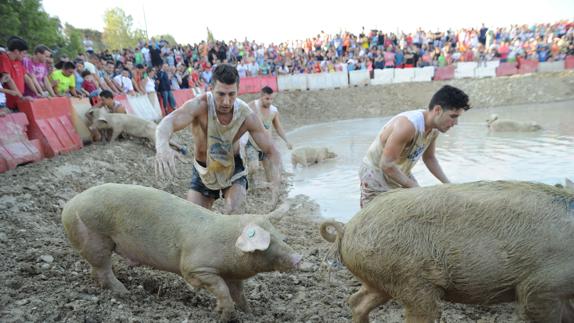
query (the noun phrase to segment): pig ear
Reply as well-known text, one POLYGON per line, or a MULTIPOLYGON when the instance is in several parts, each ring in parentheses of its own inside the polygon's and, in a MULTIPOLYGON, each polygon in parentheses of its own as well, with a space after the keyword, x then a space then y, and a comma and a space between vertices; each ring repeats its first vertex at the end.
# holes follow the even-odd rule
POLYGON ((270 237, 270 233, 259 226, 255 224, 247 224, 243 229, 241 234, 236 241, 236 247, 245 252, 252 252, 256 250, 265 250, 269 247, 271 239, 270 237))

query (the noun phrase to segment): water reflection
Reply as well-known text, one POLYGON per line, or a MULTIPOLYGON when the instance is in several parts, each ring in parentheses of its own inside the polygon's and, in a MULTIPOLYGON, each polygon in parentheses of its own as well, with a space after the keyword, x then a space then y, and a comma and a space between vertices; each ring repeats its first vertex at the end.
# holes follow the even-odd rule
MULTIPOLYGON (((439 137, 437 144, 437 156, 447 176, 454 182, 466 182, 480 180, 510 179, 536 181, 551 184, 562 182, 565 176, 574 177, 574 101, 533 105, 515 106, 503 108, 470 110, 461 117, 460 124, 439 137), (489 133, 485 120, 494 111, 501 117, 522 121, 536 120, 545 130, 533 133, 489 133)), ((338 154, 338 158, 312 167, 293 170, 290 164, 290 154, 284 147, 282 152, 286 169, 294 173, 293 184, 290 195, 306 194, 319 203, 323 215, 345 221, 351 218, 359 209, 359 189, 358 170, 360 162, 369 146, 379 130, 390 118, 348 120, 303 127, 288 134, 291 142, 296 146, 322 146, 329 147, 338 154)), ((436 185, 438 181, 428 172, 422 161, 412 171, 422 186, 436 185)))

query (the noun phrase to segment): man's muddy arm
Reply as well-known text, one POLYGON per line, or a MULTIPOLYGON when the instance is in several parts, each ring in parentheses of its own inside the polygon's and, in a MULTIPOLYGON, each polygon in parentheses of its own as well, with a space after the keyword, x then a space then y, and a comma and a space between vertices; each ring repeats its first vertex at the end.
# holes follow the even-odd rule
POLYGON ((437 179, 443 183, 450 183, 450 182, 446 175, 445 175, 435 154, 436 146, 436 136, 435 138, 424 153, 422 158, 426 166, 429 170, 437 179))
POLYGON ((268 157, 271 162, 270 167, 272 190, 274 190, 274 198, 276 198, 277 191, 279 187, 282 167, 281 166, 281 159, 279 151, 276 148, 268 132, 264 128, 262 123, 255 114, 251 114, 246 120, 247 130, 257 145, 268 157))
POLYGON ((279 117, 279 113, 277 113, 273 119, 273 124, 276 130, 278 135, 282 138, 287 145, 288 149, 292 149, 292 145, 288 140, 284 131, 281 123, 279 117))
POLYGON ((409 121, 400 122, 403 120, 397 120, 397 123, 387 139, 383 151, 379 165, 380 169, 388 176, 403 187, 408 188, 419 186, 417 182, 409 177, 403 172, 399 168, 396 163, 407 144, 414 139, 415 129, 409 121))

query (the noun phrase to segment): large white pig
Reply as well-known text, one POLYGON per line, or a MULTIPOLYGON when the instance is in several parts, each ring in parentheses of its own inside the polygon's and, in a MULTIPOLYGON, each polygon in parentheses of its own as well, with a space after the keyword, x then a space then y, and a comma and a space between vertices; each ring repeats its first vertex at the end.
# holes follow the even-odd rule
POLYGON ((140 264, 181 275, 192 287, 208 289, 217 299, 217 309, 224 321, 229 319, 236 303, 242 311, 249 309, 242 291, 242 281, 261 272, 293 270, 302 259, 283 240, 283 236, 274 229, 268 219, 286 212, 288 205, 283 205, 269 215, 220 215, 166 192, 142 186, 118 184, 104 184, 89 189, 77 195, 66 204, 62 213, 62 222, 71 244, 92 267, 92 274, 102 286, 120 294, 128 292, 126 288, 115 276, 112 270, 111 259, 112 252, 119 254, 133 264, 140 264))

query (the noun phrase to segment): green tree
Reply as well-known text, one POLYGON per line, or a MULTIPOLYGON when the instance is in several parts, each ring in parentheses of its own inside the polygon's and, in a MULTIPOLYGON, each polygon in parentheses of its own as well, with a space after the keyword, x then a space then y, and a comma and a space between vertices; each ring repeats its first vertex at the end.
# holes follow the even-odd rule
POLYGON ((72 59, 81 52, 84 52, 85 50, 83 43, 84 36, 82 32, 78 29, 74 28, 71 24, 65 24, 64 32, 66 37, 66 46, 62 50, 62 52, 67 54, 72 59))
POLYGON ((122 9, 116 7, 105 11, 104 16, 104 23, 103 42, 106 47, 110 49, 120 49, 130 47, 135 47, 137 40, 134 31, 132 31, 133 19, 131 15, 127 15, 122 9))
POLYGON ((103 43, 102 32, 96 30, 90 29, 78 29, 82 34, 84 39, 88 40, 92 42, 92 49, 96 52, 102 52, 105 47, 103 43))
POLYGON ((63 36, 59 19, 55 17, 51 17, 44 11, 40 0, 0 0, 0 42, 4 44, 8 37, 15 35, 19 36, 27 40, 31 48, 39 44, 44 44, 50 47, 60 47, 65 45, 65 40, 63 36))

